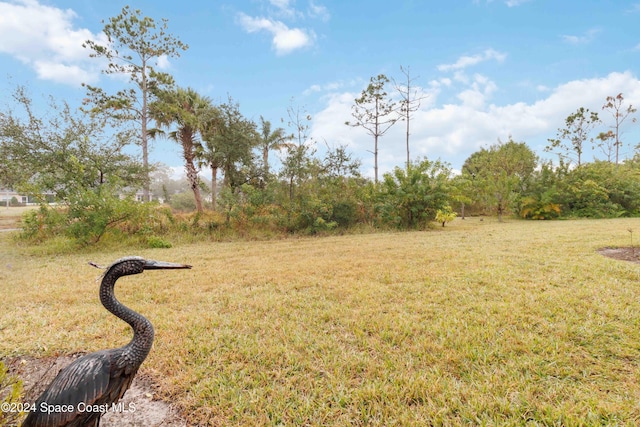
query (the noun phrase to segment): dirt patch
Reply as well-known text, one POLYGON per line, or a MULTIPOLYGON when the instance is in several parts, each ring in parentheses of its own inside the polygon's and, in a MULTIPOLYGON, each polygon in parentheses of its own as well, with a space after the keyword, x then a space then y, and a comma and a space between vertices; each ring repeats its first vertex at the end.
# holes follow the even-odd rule
MULTIPOLYGON (((100 427, 107 427, 124 426, 131 427, 145 427, 149 426, 158 427, 184 427, 188 425, 185 419, 181 417, 177 409, 168 403, 154 398, 157 388, 152 379, 139 372, 134 379, 131 387, 125 394, 122 400, 124 411, 118 412, 108 412, 101 418, 100 427)), ((10 373, 17 376, 23 381, 24 397, 24 402, 34 402, 58 373, 58 372, 82 354, 70 356, 63 356, 55 358, 16 358, 5 362, 8 367, 10 373)))
POLYGON ((634 247, 606 247, 598 250, 600 254, 607 257, 616 259, 640 264, 640 248, 634 247))

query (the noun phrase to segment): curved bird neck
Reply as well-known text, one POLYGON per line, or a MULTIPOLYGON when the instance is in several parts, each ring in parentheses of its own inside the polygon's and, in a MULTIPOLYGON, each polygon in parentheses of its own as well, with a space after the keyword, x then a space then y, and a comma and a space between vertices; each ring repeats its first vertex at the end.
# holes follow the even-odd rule
POLYGON ((120 271, 120 269, 115 268, 106 272, 100 287, 100 300, 104 307, 113 314, 127 323, 132 327, 134 334, 132 340, 123 348, 129 361, 135 363, 139 366, 144 360, 150 352, 152 346, 154 335, 153 327, 150 321, 140 314, 122 304, 115 298, 114 291, 114 287, 118 278, 131 273, 120 271))

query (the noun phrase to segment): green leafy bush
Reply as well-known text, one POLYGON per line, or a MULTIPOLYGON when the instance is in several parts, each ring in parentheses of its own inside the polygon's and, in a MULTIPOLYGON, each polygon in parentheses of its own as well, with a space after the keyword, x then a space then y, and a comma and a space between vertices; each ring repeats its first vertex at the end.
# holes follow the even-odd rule
POLYGON ((65 206, 54 206, 43 204, 38 209, 26 213, 23 219, 21 236, 25 239, 37 242, 59 238, 66 238, 76 246, 82 247, 98 244, 107 234, 120 240, 130 238, 142 237, 143 241, 173 229, 175 219, 170 211, 152 203, 138 203, 130 197, 121 197, 115 188, 106 185, 76 193, 73 197, 67 198, 65 206))
POLYGON ((568 187, 567 195, 568 201, 567 205, 574 216, 592 218, 600 218, 620 216, 624 211, 620 206, 610 201, 608 189, 592 179, 586 179, 586 180, 572 184, 568 187))
POLYGON ((436 216, 437 211, 448 205, 448 193, 447 184, 449 180, 450 170, 448 166, 438 161, 430 161, 425 159, 411 164, 407 169, 396 167, 393 172, 385 174, 380 189, 379 198, 379 205, 380 218, 383 223, 400 228, 419 228, 426 227, 436 216))
POLYGON ((443 208, 438 210, 436 214, 435 221, 442 224, 443 228, 447 222, 450 222, 454 220, 457 215, 449 205, 448 205, 443 208))
POLYGON ((97 243, 109 228, 113 228, 117 225, 136 216, 137 211, 142 205, 129 198, 122 198, 112 189, 106 186, 100 187, 75 194, 69 201, 67 215, 67 224, 66 233, 75 240, 82 245, 97 243))
POLYGON ((159 237, 155 236, 151 236, 146 239, 147 243, 150 248, 171 248, 172 244, 169 242, 159 237))
POLYGON ((339 201, 334 204, 331 217, 331 220, 341 227, 349 227, 355 224, 358 220, 357 215, 357 205, 355 201, 351 200, 345 200, 343 201, 339 201))
POLYGON ((521 200, 520 214, 521 218, 539 220, 548 220, 558 218, 562 211, 561 204, 553 203, 551 198, 548 194, 544 193, 538 197, 532 196, 526 197, 521 200))
POLYGON ((43 203, 37 210, 31 210, 24 213, 22 220, 22 228, 21 237, 29 240, 42 241, 61 233, 65 226, 66 220, 66 216, 63 210, 43 203))

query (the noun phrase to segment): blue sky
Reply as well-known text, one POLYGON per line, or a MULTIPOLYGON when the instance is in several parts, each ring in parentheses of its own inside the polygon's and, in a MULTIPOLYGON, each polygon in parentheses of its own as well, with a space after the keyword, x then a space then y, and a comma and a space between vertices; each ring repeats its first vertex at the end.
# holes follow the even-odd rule
MULTIPOLYGON (((321 153, 325 145, 345 145, 362 163, 363 173, 373 176, 372 138, 362 129, 346 127, 354 100, 367 85, 370 77, 382 73, 403 82, 400 66, 410 69, 414 87, 425 97, 411 124, 411 156, 445 160, 458 170, 471 153, 512 135, 516 141, 524 141, 542 157, 558 158, 542 150, 568 116, 581 106, 598 112, 606 122, 597 131, 607 130, 612 118, 601 108, 607 96, 623 93, 626 103, 640 107, 640 24, 640 1, 504 0, 409 1, 278 0, 172 1, 133 1, 130 6, 155 19, 168 18, 169 31, 191 47, 182 56, 159 64, 175 76, 178 85, 192 88, 220 103, 233 96, 245 116, 258 121, 260 116, 286 128, 288 106, 311 114, 311 133, 321 153)), ((116 90, 122 82, 100 74, 100 65, 81 45, 85 39, 99 39, 103 21, 118 14, 127 1, 43 0, 0 0, 0 102, 8 103, 15 84, 27 85, 34 98, 50 95, 76 106, 84 96, 83 81, 116 90)), ((380 172, 404 165, 405 154, 404 123, 398 123, 380 141, 380 172)), ((156 141, 150 158, 178 168, 182 165, 177 144, 156 141)), ((632 149, 640 140, 640 123, 627 122, 623 129, 624 155, 632 155, 632 149)))

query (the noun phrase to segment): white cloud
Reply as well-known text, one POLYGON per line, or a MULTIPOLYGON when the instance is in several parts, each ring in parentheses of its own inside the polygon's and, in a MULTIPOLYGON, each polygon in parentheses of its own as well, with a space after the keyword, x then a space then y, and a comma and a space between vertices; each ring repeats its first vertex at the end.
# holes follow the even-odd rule
POLYGON ((492 49, 488 49, 480 54, 475 55, 471 56, 461 56, 455 63, 451 64, 444 64, 438 65, 437 69, 440 71, 452 71, 461 70, 474 65, 490 60, 495 60, 499 62, 503 62, 507 55, 503 53, 496 51, 492 49))
MULTIPOLYGON (((273 15, 284 18, 293 19, 305 17, 305 13, 299 10, 294 7, 295 0, 269 0, 270 5, 276 9, 271 11, 273 15)), ((323 21, 328 21, 330 17, 330 14, 325 6, 319 4, 312 0, 310 0, 308 6, 306 16, 310 18, 319 19, 323 21)))
POLYGON ((584 37, 568 35, 563 35, 562 37, 564 41, 573 44, 577 44, 585 41, 584 38, 584 37))
POLYGON ((286 10, 290 9, 289 4, 290 4, 290 0, 269 0, 270 3, 274 6, 280 9, 286 10))
POLYGON ((470 80, 467 74, 460 70, 458 70, 454 72, 453 79, 454 81, 459 82, 465 84, 469 84, 470 80))
POLYGON ((238 17, 238 21, 245 31, 251 33, 261 31, 268 31, 272 36, 272 44, 277 54, 282 55, 290 53, 295 50, 312 45, 315 35, 299 28, 289 28, 282 22, 265 18, 255 18, 239 12, 238 17))
POLYGON ((305 47, 311 44, 313 39, 312 35, 307 34, 304 30, 296 28, 290 29, 283 25, 278 25, 273 31, 273 43, 277 53, 282 54, 287 54, 294 50, 305 47))
POLYGON ((351 115, 353 101, 359 94, 352 92, 344 92, 342 93, 335 93, 325 96, 326 106, 323 110, 313 116, 313 123, 310 135, 314 140, 319 141, 326 140, 329 144, 340 145, 348 145, 353 150, 362 150, 369 149, 369 145, 366 137, 362 137, 364 132, 360 129, 348 126, 344 123, 354 119, 351 115))
POLYGON ((291 1, 289 0, 269 0, 269 3, 276 8, 276 14, 279 16, 289 18, 295 18, 301 14, 298 12, 290 5, 291 1))
POLYGON ((322 90, 322 86, 317 84, 313 84, 313 85, 303 91, 303 95, 308 95, 312 93, 321 92, 322 90))
POLYGON ((267 17, 254 17, 242 12, 238 13, 236 21, 244 30, 250 33, 261 31, 268 31, 272 36, 272 42, 275 52, 279 55, 287 54, 299 49, 313 45, 316 38, 314 31, 308 28, 290 28, 285 22, 292 21, 296 21, 307 18, 329 21, 330 15, 326 7, 310 0, 306 14, 294 7, 296 0, 267 0, 272 7, 267 13, 267 17))
MULTIPOLYGON (((499 89, 492 80, 482 75, 474 75, 463 89, 447 86, 445 79, 429 81, 429 102, 436 98, 441 91, 458 90, 453 98, 454 102, 437 105, 432 102, 421 106, 411 121, 411 157, 426 156, 433 160, 439 158, 452 163, 453 168, 460 168, 466 158, 481 147, 496 143, 498 139, 505 141, 511 134, 516 141, 525 141, 539 155, 545 155, 543 150, 548 138, 555 137, 557 129, 563 126, 565 118, 580 107, 600 112, 606 96, 623 92, 626 104, 640 105, 640 80, 630 72, 608 74, 604 77, 571 81, 553 88, 539 87, 545 97, 532 103, 519 102, 503 105, 489 103, 490 96, 499 89)), ((373 175, 372 137, 360 128, 347 127, 344 122, 351 119, 351 107, 357 94, 353 92, 336 92, 324 97, 326 107, 314 115, 312 134, 316 140, 325 140, 329 143, 347 145, 348 149, 363 161, 363 171, 369 176, 373 175)), ((405 157, 405 126, 400 122, 379 140, 381 174, 403 164, 405 157)), ((634 132, 631 126, 628 133, 630 141, 634 132)))
POLYGON ((447 87, 451 86, 453 82, 450 78, 438 78, 440 79, 430 81, 429 84, 432 88, 440 90, 438 89, 442 87, 447 87))
POLYGON ((157 58, 156 65, 159 69, 164 70, 169 69, 171 65, 169 59, 167 55, 162 55, 157 58))
POLYGON ((505 3, 508 7, 513 7, 518 6, 527 2, 531 0, 506 0, 505 3))
POLYGON ((0 53, 11 55, 34 69, 39 78, 77 86, 82 82, 94 82, 98 79, 99 73, 96 60, 89 58, 89 51, 81 46, 88 39, 103 41, 103 36, 94 35, 88 29, 74 28, 73 21, 77 16, 72 9, 64 10, 42 4, 35 0, 16 0, 11 2, 0 2, 0 53))
POLYGON ((631 5, 629 9, 627 9, 626 13, 636 13, 640 12, 640 3, 635 3, 631 5))
POLYGON ((308 95, 313 93, 326 92, 334 92, 347 86, 354 86, 355 81, 347 84, 341 81, 336 81, 321 85, 319 84, 314 84, 309 87, 303 91, 303 95, 308 95))
POLYGON ((562 39, 566 42, 572 44, 585 44, 590 42, 594 40, 596 35, 600 32, 600 29, 595 28, 589 30, 584 34, 579 36, 573 35, 562 35, 562 39))
POLYGON ((484 107, 486 99, 497 89, 496 84, 488 79, 488 78, 477 73, 473 78, 473 82, 469 88, 459 93, 457 97, 461 100, 463 105, 475 109, 480 109, 484 107))
POLYGON ((318 18, 324 21, 328 21, 330 18, 330 14, 325 6, 320 5, 315 3, 314 1, 310 1, 309 6, 309 11, 308 15, 313 18, 318 18))
POLYGON ((88 83, 96 80, 96 76, 77 65, 66 65, 61 63, 36 60, 32 65, 36 71, 39 78, 46 80, 50 80, 69 85, 75 86, 82 82, 86 82, 88 83))
MULTIPOLYGON (((509 7, 515 7, 530 1, 532 0, 505 0, 504 3, 505 4, 509 7)), ((483 2, 480 0, 473 0, 474 5, 475 4, 479 4, 483 2)), ((495 0, 486 0, 486 3, 489 4, 493 2, 495 0)))

